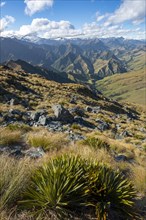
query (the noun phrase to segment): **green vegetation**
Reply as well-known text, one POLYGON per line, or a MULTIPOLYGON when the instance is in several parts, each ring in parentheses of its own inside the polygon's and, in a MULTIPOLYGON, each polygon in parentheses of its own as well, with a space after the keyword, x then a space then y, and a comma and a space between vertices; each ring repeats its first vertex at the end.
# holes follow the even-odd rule
POLYGON ((132 103, 133 102, 139 104, 146 105, 145 98, 145 89, 146 85, 145 78, 145 69, 141 69, 141 70, 134 71, 126 73, 124 73, 124 77, 123 78, 123 74, 117 74, 113 76, 107 77, 99 81, 97 81, 96 86, 98 90, 99 90, 105 95, 111 98, 119 100, 127 101, 132 103))

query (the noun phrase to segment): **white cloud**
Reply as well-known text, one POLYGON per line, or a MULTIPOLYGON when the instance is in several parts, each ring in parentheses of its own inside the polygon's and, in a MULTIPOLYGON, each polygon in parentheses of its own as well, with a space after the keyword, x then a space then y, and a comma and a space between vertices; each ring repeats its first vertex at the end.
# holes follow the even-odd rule
POLYGON ((40 11, 46 8, 52 7, 54 0, 38 0, 40 1, 36 0, 25 0, 24 2, 26 5, 25 12, 26 14, 31 16, 31 15, 35 14, 35 13, 40 11))
POLYGON ((39 37, 42 38, 51 38, 66 37, 80 35, 81 33, 81 31, 76 29, 75 28, 69 21, 65 21, 63 20, 56 22, 58 21, 51 21, 46 18, 35 18, 37 19, 33 19, 30 25, 22 25, 18 31, 8 31, 2 32, 2 36, 10 36, 21 37, 28 36, 31 38, 39 37))
POLYGON ((105 23, 105 26, 108 26, 114 24, 119 24, 127 21, 131 21, 134 23, 132 24, 137 24, 143 22, 143 17, 144 19, 146 11, 145 6, 145 0, 134 0, 132 1, 128 0, 124 0, 118 9, 110 16, 109 17, 105 23))
POLYGON ((6 3, 7 2, 0 2, 0 7, 3 7, 6 3))
POLYGON ((109 13, 106 13, 102 15, 101 16, 100 12, 96 12, 96 21, 99 22, 105 19, 109 16, 109 13))
POLYGON ((19 38, 23 37, 27 37, 29 39, 34 40, 38 38, 47 38, 45 39, 55 38, 66 37, 70 38, 77 37, 89 38, 116 37, 123 37, 132 39, 144 39, 145 37, 145 33, 140 27, 134 28, 128 29, 130 28, 124 28, 122 24, 117 24, 110 26, 104 27, 104 25, 102 24, 97 24, 97 22, 88 23, 84 24, 82 28, 80 29, 75 29, 75 27, 68 21, 51 21, 46 18, 35 18, 37 19, 33 19, 30 25, 25 25, 21 26, 19 30, 17 31, 10 30, 1 32, 3 33, 0 34, 5 37, 12 36, 19 38))
POLYGON ((15 18, 11 16, 6 15, 6 16, 1 19, 0 20, 0 31, 4 31, 9 25, 15 22, 15 18))

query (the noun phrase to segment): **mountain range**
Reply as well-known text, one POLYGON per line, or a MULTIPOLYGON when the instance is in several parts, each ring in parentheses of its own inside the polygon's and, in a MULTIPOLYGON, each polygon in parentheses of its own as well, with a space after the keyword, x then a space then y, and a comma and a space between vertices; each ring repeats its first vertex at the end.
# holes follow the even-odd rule
POLYGON ((6 61, 15 60, 21 59, 33 65, 38 66, 44 69, 55 72, 64 77, 76 82, 93 82, 99 79, 118 73, 124 73, 129 71, 133 68, 128 64, 132 60, 136 53, 145 53, 145 41, 135 40, 127 40, 123 38, 94 39, 70 39, 50 40, 40 39, 34 43, 24 39, 6 38, 0 37, 1 53, 1 57, 0 62, 2 63, 6 61))

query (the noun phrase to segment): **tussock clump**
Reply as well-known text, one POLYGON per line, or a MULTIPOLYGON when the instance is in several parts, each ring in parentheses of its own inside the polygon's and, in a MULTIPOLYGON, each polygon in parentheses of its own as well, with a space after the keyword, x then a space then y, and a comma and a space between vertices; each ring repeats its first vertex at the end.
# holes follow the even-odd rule
POLYGON ((22 140, 22 136, 21 136, 22 134, 20 130, 16 130, 12 131, 11 129, 7 128, 0 128, 0 145, 9 146, 16 144, 19 144, 22 140))
POLYGON ((66 135, 61 133, 51 133, 45 130, 40 131, 36 132, 29 132, 29 134, 27 136, 27 140, 28 144, 32 147, 42 147, 45 151, 54 150, 58 150, 65 146, 69 143, 69 140, 67 140, 66 135))
POLYGON ((0 166, 1 170, 0 181, 0 210, 2 210, 6 207, 10 205, 14 205, 18 198, 20 199, 20 196, 22 192, 28 184, 30 176, 32 169, 30 161, 27 159, 22 160, 18 161, 13 158, 8 157, 3 155, 4 156, 0 156, 0 166))

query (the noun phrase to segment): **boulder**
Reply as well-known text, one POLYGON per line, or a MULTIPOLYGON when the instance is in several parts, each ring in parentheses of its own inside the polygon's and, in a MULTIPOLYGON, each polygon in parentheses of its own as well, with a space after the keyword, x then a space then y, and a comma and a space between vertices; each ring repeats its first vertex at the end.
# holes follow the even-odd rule
POLYGON ((25 152, 25 155, 28 156, 33 159, 37 159, 43 157, 45 153, 43 149, 40 147, 36 148, 31 148, 25 152))
POLYGON ((49 121, 49 117, 45 116, 46 115, 41 115, 38 120, 38 124, 44 126, 45 126, 49 123, 50 119, 49 121))
POLYGON ((40 116, 45 115, 46 115, 46 111, 44 110, 38 110, 40 111, 32 112, 31 111, 30 118, 30 119, 34 121, 38 121, 40 116))
POLYGON ((68 111, 70 110, 65 109, 62 105, 58 104, 57 105, 53 105, 52 108, 54 112, 54 114, 56 118, 56 120, 61 121, 65 123, 72 123, 74 119, 73 115, 68 111))

